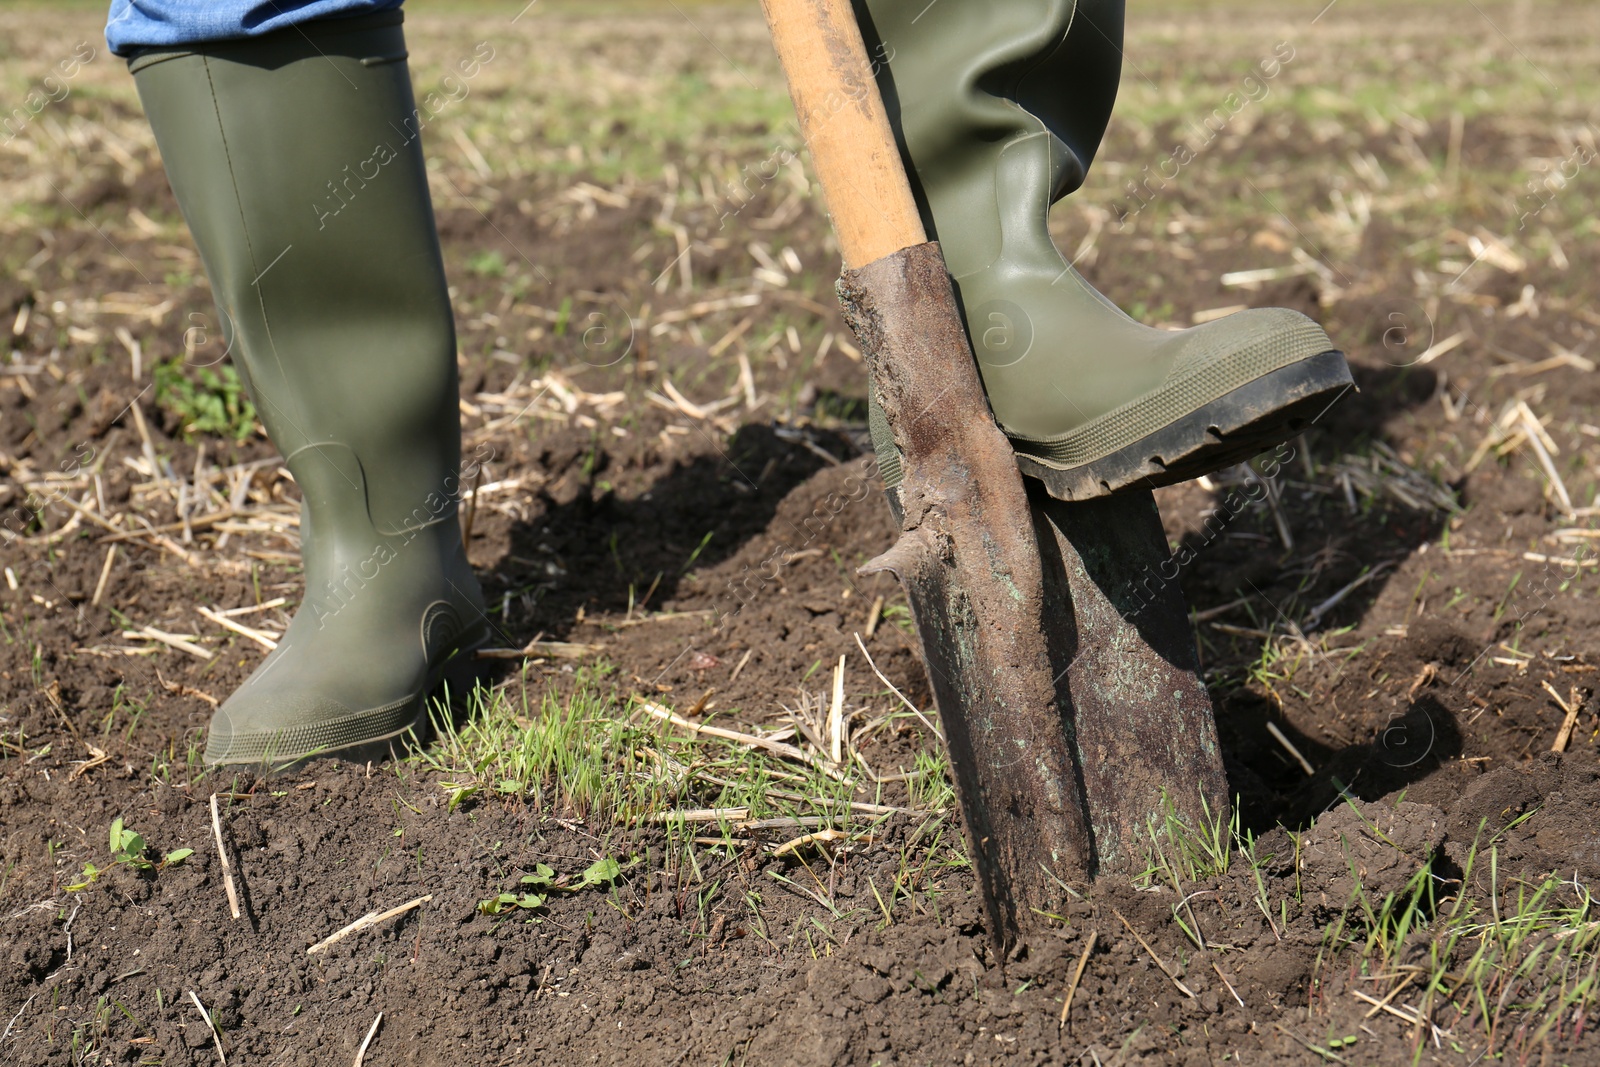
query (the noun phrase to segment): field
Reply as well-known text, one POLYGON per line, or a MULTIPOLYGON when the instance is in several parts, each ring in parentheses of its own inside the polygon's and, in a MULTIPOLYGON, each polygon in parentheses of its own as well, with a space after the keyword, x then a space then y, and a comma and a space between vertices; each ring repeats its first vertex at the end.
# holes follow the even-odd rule
POLYGON ((889 577, 855 575, 895 534, 867 447, 864 370, 832 297, 839 262, 758 9, 670 3, 415 3, 406 26, 459 332, 470 548, 506 652, 489 684, 441 714, 438 739, 392 765, 321 762, 279 778, 209 771, 199 762, 209 713, 258 663, 298 602, 298 495, 227 367, 208 287, 124 66, 106 52, 96 7, 6 5, 0 25, 0 608, 0 1062, 23 1064, 661 1064, 1600 1063, 1600 922, 1590 879, 1600 877, 1600 624, 1599 330, 1600 9, 1575 2, 1136 4, 1116 117, 1087 184, 1051 216, 1058 242, 1098 287, 1144 322, 1184 326, 1242 306, 1292 306, 1318 318, 1349 353, 1360 387, 1313 430, 1249 468, 1157 493, 1217 711, 1235 809, 1202 826, 1154 817, 1140 869, 1070 888, 1023 953, 992 958, 905 600, 889 577), (322 946, 361 916, 412 905, 322 946), (469 79, 457 61, 492 54, 469 79))

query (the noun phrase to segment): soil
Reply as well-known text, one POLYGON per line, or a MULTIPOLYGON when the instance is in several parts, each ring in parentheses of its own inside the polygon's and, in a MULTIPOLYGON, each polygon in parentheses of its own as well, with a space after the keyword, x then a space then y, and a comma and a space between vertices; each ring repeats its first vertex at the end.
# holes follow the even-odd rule
MULTIPOLYGON (((1350 351, 1361 390, 1277 459, 1278 515, 1258 500, 1216 530, 1227 478, 1158 493, 1170 541, 1195 557, 1182 571, 1243 830, 1257 835, 1269 915, 1247 864, 1182 888, 1115 874, 1085 889, 1008 961, 995 958, 968 871, 946 870, 885 921, 876 894, 928 847, 910 818, 891 819, 871 847, 807 864, 759 846, 705 851, 702 870, 671 862, 660 830, 595 821, 518 797, 449 804, 438 771, 323 761, 281 778, 203 774, 196 761, 211 703, 244 679, 261 654, 245 639, 214 639, 219 657, 124 654, 129 621, 181 634, 196 627, 192 606, 297 596, 294 540, 272 534, 121 543, 97 605, 106 545, 60 501, 31 502, 20 472, 99 470, 107 510, 138 509, 150 480, 121 460, 145 449, 130 397, 171 472, 194 469, 197 447, 109 341, 126 314, 91 311, 104 343, 71 340, 71 308, 141 287, 129 264, 189 265, 193 280, 169 280, 160 328, 141 333, 145 366, 183 355, 183 326, 214 314, 185 237, 119 230, 122 258, 108 257, 90 227, 7 235, 10 259, 41 259, 34 282, 0 279, 0 322, 30 311, 12 344, 30 370, 0 375, 0 503, 25 535, 6 540, 0 652, 0 1059, 21 1064, 210 1064, 218 1052, 191 992, 222 1033, 229 1063, 296 1065, 366 1063, 942 1064, 1306 1062, 1334 1036, 1360 1034, 1351 1062, 1470 1062, 1490 1049, 1482 1026, 1440 1005, 1441 1044, 1351 994, 1391 988, 1326 941, 1360 881, 1375 899, 1428 871, 1446 892, 1514 893, 1515 880, 1571 871, 1574 895, 1600 873, 1596 579, 1561 530, 1592 525, 1591 513, 1564 514, 1530 450, 1472 465, 1471 455, 1507 402, 1521 398, 1547 418, 1573 503, 1593 500, 1596 376, 1575 363, 1528 371, 1502 354, 1591 344, 1597 320, 1564 294, 1599 267, 1593 240, 1566 248, 1570 268, 1533 263, 1432 308, 1409 296, 1408 232, 1374 218, 1333 302, 1306 278, 1259 288, 1248 301, 1312 312, 1350 351), (486 916, 477 906, 543 863, 570 877, 605 855, 625 863, 615 885, 554 894, 543 908, 486 916), (86 889, 68 891, 86 863, 105 863, 107 826, 120 816, 161 852, 190 847, 193 856, 158 873, 114 865, 86 889), (207 801, 217 790, 243 916, 231 919, 207 801), (311 955, 306 949, 362 915, 425 896, 425 903, 311 955), (1416 364, 1418 352, 1462 330, 1472 339, 1435 363, 1416 364), (1471 862, 1474 845, 1498 834, 1497 882, 1471 862), (1541 319, 1509 314, 1527 285, 1548 296, 1541 319), (1557 698, 1580 710, 1567 753, 1550 751, 1565 716, 1557 698), (836 912, 791 886, 827 879, 836 912), (1075 969, 1091 945, 1066 1024, 1058 1021, 1075 969), (1393 316, 1410 314, 1418 334, 1396 346, 1393 316), (1214 947, 1198 952, 1177 920, 1194 921, 1214 947)), ((854 692, 876 687, 855 652, 880 596, 891 613, 866 642, 880 670, 919 707, 932 699, 892 579, 854 573, 895 534, 865 449, 864 383, 822 273, 762 297, 807 343, 778 339, 751 359, 750 404, 697 420, 658 396, 665 378, 696 399, 738 392, 740 368, 708 350, 750 311, 740 306, 705 317, 703 336, 628 322, 650 300, 657 317, 705 296, 662 291, 628 257, 664 206, 658 191, 633 188, 581 211, 562 198, 578 181, 553 176, 499 189, 495 219, 441 196, 439 222, 457 298, 467 453, 487 457, 483 481, 519 482, 478 506, 469 549, 511 648, 538 637, 601 645, 604 672, 539 661, 505 684, 561 695, 596 684, 620 698, 641 693, 742 726, 772 724, 844 654, 854 692), (519 300, 469 262, 503 240, 553 265, 552 296, 519 300), (533 366, 558 369, 578 401, 506 428, 490 410, 533 366), (620 361, 548 328, 564 293, 571 311, 631 334, 620 361)), ((1129 242, 1085 267, 1091 282, 1119 296, 1153 287, 1179 318, 1239 300, 1217 278, 1242 264, 1231 249, 1201 244, 1178 268, 1129 242)), ((148 145, 128 176, 82 175, 64 192, 99 221, 178 218, 148 145)), ((1569 1015, 1551 1032, 1501 1034, 1495 1052, 1600 1063, 1595 1037, 1569 1015)), ((212 464, 263 461, 256 485, 293 501, 260 436, 204 439, 212 464)), ((830 263, 821 210, 809 200, 770 243, 830 263)), ((750 271, 738 239, 696 257, 698 283, 735 285, 750 271)), ((1467 164, 1496 159, 1514 135, 1481 117, 1466 123, 1467 164)), ((777 218, 784 197, 761 189, 746 218, 777 218)), ((909 730, 889 743, 897 759, 927 740, 909 730)), ((715 212, 679 221, 714 233, 715 212)))

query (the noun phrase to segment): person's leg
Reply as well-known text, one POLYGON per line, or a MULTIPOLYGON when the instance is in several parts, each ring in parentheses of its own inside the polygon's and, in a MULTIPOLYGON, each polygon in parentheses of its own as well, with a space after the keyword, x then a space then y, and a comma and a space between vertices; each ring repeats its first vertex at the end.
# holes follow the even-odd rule
POLYGON ((317 752, 380 749, 425 718, 425 697, 451 658, 484 642, 488 629, 478 585, 467 563, 456 515, 460 473, 458 390, 453 322, 429 195, 398 12, 364 19, 324 19, 258 38, 139 53, 130 64, 175 194, 204 260, 232 353, 267 429, 301 490, 305 598, 279 646, 215 715, 206 752, 210 763, 283 763, 317 752))
POLYGON ((870 53, 880 61, 879 80, 931 237, 939 241, 954 280, 993 411, 1020 453, 1047 467, 1050 490, 1073 500, 1193 478, 1237 461, 1298 433, 1317 408, 1350 385, 1348 369, 1318 324, 1292 311, 1261 308, 1181 332, 1160 331, 1135 322, 1094 289, 1065 261, 1048 234, 1049 205, 1081 185, 1109 120, 1120 74, 1123 0, 855 0, 870 53))
POLYGON ((327 18, 364 16, 400 8, 402 0, 204 0, 110 0, 105 37, 112 52, 126 59, 145 48, 165 48, 263 36, 282 30, 327 18))

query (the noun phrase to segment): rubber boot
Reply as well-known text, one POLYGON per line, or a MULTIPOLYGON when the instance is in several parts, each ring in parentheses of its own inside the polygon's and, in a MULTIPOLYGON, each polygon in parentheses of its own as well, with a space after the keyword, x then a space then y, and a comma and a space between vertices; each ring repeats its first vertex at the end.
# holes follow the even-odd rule
MULTIPOLYGON (((1019 466, 1062 499, 1085 499, 1194 478, 1236 463, 1293 436, 1352 385, 1348 367, 1319 325, 1283 308, 1246 311, 1186 331, 1164 331, 1138 324, 1090 286, 1054 247, 1046 224, 1051 203, 1081 186, 1107 125, 1120 77, 1123 0, 856 0, 857 14, 930 236, 939 241, 956 287, 992 410, 1017 449, 1019 466)), ((887 482, 898 477, 898 461, 880 415, 874 427, 887 482)))
POLYGON ((450 668, 465 668, 489 631, 480 590, 466 559, 456 516, 461 456, 454 326, 427 185, 399 12, 356 19, 328 19, 259 38, 143 53, 129 61, 176 197, 202 256, 232 354, 271 438, 300 488, 305 597, 278 646, 213 716, 205 756, 207 763, 285 765, 316 754, 373 759, 427 720, 426 697, 450 668))

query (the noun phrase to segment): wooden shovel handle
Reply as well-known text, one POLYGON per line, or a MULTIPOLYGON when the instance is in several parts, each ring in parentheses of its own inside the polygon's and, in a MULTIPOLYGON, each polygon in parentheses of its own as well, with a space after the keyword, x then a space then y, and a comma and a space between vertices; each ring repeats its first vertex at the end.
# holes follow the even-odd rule
POLYGON ((824 193, 846 267, 858 268, 927 239, 898 151, 850 0, 762 0, 762 5, 795 105, 802 133, 824 193))

